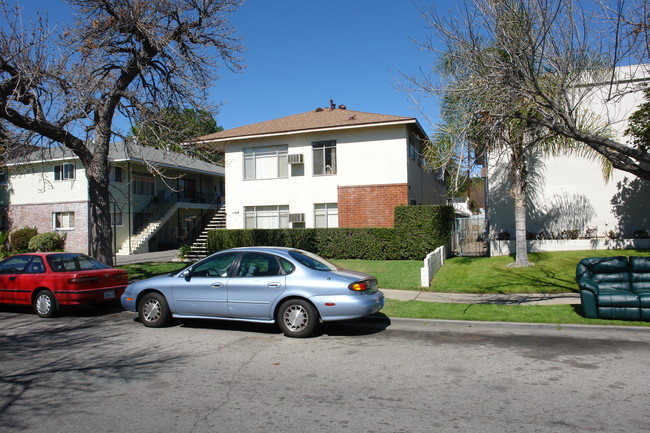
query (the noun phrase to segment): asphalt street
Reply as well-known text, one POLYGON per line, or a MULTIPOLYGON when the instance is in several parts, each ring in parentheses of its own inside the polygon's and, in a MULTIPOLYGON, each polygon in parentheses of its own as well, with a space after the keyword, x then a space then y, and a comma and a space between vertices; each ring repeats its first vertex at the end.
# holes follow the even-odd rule
POLYGON ((338 432, 587 432, 648 431, 647 408, 650 398, 645 378, 650 350, 650 333, 646 328, 538 325, 395 319, 385 317, 324 325, 312 339, 285 338, 274 326, 212 321, 178 321, 166 329, 147 329, 135 320, 135 315, 117 309, 78 308, 54 319, 38 319, 29 309, 2 307, 0 311, 0 432, 338 432))

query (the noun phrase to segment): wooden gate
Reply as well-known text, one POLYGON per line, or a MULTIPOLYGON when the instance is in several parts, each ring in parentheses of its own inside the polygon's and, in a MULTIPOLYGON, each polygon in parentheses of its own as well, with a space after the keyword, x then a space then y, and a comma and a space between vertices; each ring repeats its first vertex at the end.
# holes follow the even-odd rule
POLYGON ((463 218, 457 218, 455 221, 455 228, 452 243, 453 254, 459 256, 489 256, 488 246, 489 244, 487 237, 487 220, 482 216, 479 217, 463 218))

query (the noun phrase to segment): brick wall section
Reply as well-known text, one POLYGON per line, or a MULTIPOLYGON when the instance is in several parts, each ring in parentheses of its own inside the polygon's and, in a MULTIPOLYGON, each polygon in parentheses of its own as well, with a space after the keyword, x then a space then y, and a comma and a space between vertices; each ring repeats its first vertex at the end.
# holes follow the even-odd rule
POLYGON ((394 208, 399 205, 408 205, 408 184, 386 184, 384 185, 344 186, 338 186, 338 209, 339 227, 394 227, 394 208))
POLYGON ((61 233, 66 235, 65 250, 71 252, 78 252, 88 254, 88 202, 71 202, 69 203, 56 203, 21 205, 10 205, 8 210, 9 226, 10 230, 14 230, 26 227, 36 227, 39 233, 49 232, 54 230, 53 221, 53 212, 75 212, 75 228, 72 230, 62 230, 61 233))

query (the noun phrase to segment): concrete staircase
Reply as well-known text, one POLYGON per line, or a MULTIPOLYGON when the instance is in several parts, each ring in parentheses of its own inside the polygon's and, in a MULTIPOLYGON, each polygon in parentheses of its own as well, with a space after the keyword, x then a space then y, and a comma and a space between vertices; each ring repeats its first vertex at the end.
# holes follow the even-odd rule
POLYGON ((225 206, 222 206, 215 214, 192 245, 189 251, 185 256, 185 259, 189 261, 194 261, 199 260, 207 256, 208 254, 207 244, 208 232, 212 230, 222 229, 226 229, 226 213, 225 206))
POLYGON ((122 255, 137 254, 139 249, 149 241, 153 236, 175 213, 179 209, 180 205, 179 203, 175 203, 164 213, 162 217, 148 223, 139 233, 131 235, 130 238, 125 241, 117 252, 117 255, 122 255))

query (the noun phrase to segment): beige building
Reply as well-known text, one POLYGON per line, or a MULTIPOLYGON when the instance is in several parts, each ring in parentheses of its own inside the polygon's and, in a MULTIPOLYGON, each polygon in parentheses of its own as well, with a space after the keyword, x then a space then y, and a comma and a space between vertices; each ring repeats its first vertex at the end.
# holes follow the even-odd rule
MULTIPOLYGON (((224 198, 224 171, 222 167, 176 153, 125 143, 118 143, 112 146, 109 157, 111 164, 110 183, 114 249, 118 254, 129 254, 177 248, 184 244, 191 244, 222 205, 224 198)), ((50 150, 34 152, 19 160, 8 162, 0 183, 0 209, 2 230, 12 230, 24 227, 36 227, 40 232, 58 231, 66 236, 65 250, 89 253, 88 233, 93 222, 89 218, 88 184, 81 161, 65 147, 57 147, 50 150)))

